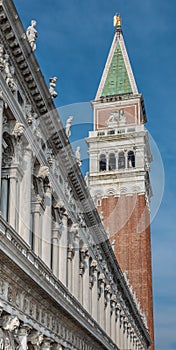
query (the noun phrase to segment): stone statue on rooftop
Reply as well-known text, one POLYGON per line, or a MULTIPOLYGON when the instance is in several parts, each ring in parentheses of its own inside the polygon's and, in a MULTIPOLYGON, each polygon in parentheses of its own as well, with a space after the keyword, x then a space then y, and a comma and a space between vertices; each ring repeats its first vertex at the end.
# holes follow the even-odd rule
POLYGON ((80 146, 77 146, 75 156, 76 154, 76 159, 79 166, 83 165, 82 164, 81 159, 80 149, 80 146))
POLYGON ((28 27, 26 33, 28 40, 32 49, 32 51, 35 51, 36 49, 36 41, 38 34, 36 29, 35 28, 35 27, 37 23, 35 20, 32 20, 31 22, 31 26, 28 27))
POLYGON ((56 83, 56 82, 58 78, 56 77, 52 77, 54 78, 50 78, 50 86, 49 91, 51 95, 52 98, 56 98, 58 95, 59 94, 55 91, 56 83))
POLYGON ((65 131, 68 138, 71 136, 71 132, 70 128, 71 130, 71 125, 73 118, 73 116, 70 116, 67 120, 66 124, 66 128, 65 131))

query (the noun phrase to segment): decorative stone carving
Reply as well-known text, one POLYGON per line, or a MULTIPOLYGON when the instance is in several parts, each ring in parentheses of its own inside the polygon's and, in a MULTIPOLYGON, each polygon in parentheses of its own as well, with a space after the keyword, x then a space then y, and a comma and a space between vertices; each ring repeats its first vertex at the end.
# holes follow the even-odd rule
POLYGON ((75 235, 78 234, 78 224, 77 223, 73 223, 71 227, 70 228, 70 233, 75 235))
MULTIPOLYGON (((2 89, 0 87, 0 94, 1 106, 2 106, 3 106, 2 101, 4 101, 4 98, 2 89)), ((2 108, 2 107, 1 107, 1 108, 2 108)))
POLYGON ((11 136, 6 132, 4 132, 3 137, 3 139, 5 143, 3 143, 3 150, 2 165, 3 167, 7 167, 10 166, 14 155, 14 147, 11 136))
POLYGON ((126 123, 126 119, 124 115, 124 111, 122 110, 118 110, 116 111, 111 113, 109 118, 107 122, 108 127, 118 127, 124 125, 126 123))
POLYGON ((36 168, 34 172, 34 173, 37 178, 42 178, 40 179, 44 180, 48 177, 49 173, 49 170, 47 166, 42 166, 42 165, 38 167, 36 167, 36 168))
POLYGON ((0 328, 0 349, 3 350, 14 350, 19 349, 19 342, 18 338, 15 334, 14 331, 19 327, 20 323, 18 318, 17 317, 17 316, 8 315, 4 315, 3 317, 2 315, 2 328, 0 328))
POLYGON ((54 221, 58 223, 60 225, 62 225, 62 221, 63 215, 66 215, 66 210, 64 206, 64 203, 60 200, 57 201, 54 197, 53 199, 53 204, 52 202, 53 210, 53 215, 54 221))
POLYGON ((81 157, 80 150, 80 146, 77 146, 75 156, 76 154, 76 160, 80 168, 81 164, 82 166, 81 157))
POLYGON ((115 244, 116 240, 115 242, 115 239, 114 239, 111 244, 113 252, 114 252, 115 244))
POLYGON ((94 270, 97 268, 97 262, 94 258, 91 263, 90 267, 94 270))
POLYGON ((18 317, 14 315, 6 315, 2 317, 2 327, 3 329, 11 332, 17 328, 19 327, 20 323, 18 317))
POLYGON ((90 287, 92 288, 95 281, 95 271, 97 271, 97 262, 94 258, 91 262, 90 267, 90 287))
POLYGON ((58 95, 58 94, 55 90, 56 85, 56 81, 59 79, 56 77, 52 77, 54 78, 50 78, 50 86, 49 91, 51 95, 52 98, 56 98, 58 95))
POLYGON ((30 335, 29 333, 28 340, 33 346, 34 348, 34 350, 39 350, 40 348, 41 343, 42 345, 43 339, 44 337, 42 333, 40 333, 37 331, 32 331, 30 335))
POLYGON ((83 228, 86 228, 86 223, 85 222, 83 213, 79 213, 81 214, 78 214, 78 218, 79 226, 83 228))
POLYGON ((0 71, 3 71, 4 67, 4 47, 1 43, 0 45, 0 71))
POLYGON ((37 23, 35 20, 32 20, 31 22, 31 26, 28 27, 26 33, 28 40, 32 49, 32 51, 35 51, 36 49, 36 41, 38 34, 36 29, 35 28, 35 27, 37 23))
POLYGON ((17 88, 16 84, 13 77, 14 73, 14 69, 11 65, 10 67, 9 59, 9 55, 7 54, 5 54, 4 59, 4 71, 6 75, 6 82, 7 84, 10 88, 12 92, 15 92, 17 88))
POLYGON ((45 151, 46 156, 49 166, 52 166, 53 162, 53 153, 52 149, 47 147, 45 151))
POLYGON ((80 275, 83 275, 84 272, 86 267, 86 257, 90 256, 89 255, 89 253, 88 246, 85 244, 84 243, 80 250, 80 275))
POLYGON ((67 119, 66 126, 66 127, 65 131, 68 138, 71 136, 71 124, 73 120, 73 118, 75 117, 71 116, 67 119))
POLYGON ((102 272, 99 276, 98 280, 100 283, 104 283, 105 281, 105 276, 102 272))
POLYGON ((70 187, 70 186, 66 180, 64 186, 65 195, 67 199, 67 201, 71 206, 73 203, 73 192, 71 188, 70 187))
POLYGON ((18 141, 19 141, 21 136, 22 136, 24 132, 24 128, 25 129, 23 124, 19 122, 16 122, 13 130, 12 135, 14 135, 15 139, 18 141))
POLYGON ((48 179, 49 171, 48 167, 44 166, 39 166, 34 169, 34 174, 33 181, 34 191, 37 196, 37 198, 38 200, 43 202, 45 197, 45 188, 44 188, 46 180, 48 183, 48 179))
POLYGON ((115 308, 116 303, 117 299, 115 294, 112 294, 111 297, 110 302, 111 300, 111 307, 114 308, 115 308))
POLYGON ((103 212, 102 210, 99 214, 101 220, 103 223, 104 217, 103 212))
POLYGON ((26 104, 25 107, 26 114, 26 118, 28 125, 32 125, 33 119, 32 110, 32 106, 30 104, 26 104))

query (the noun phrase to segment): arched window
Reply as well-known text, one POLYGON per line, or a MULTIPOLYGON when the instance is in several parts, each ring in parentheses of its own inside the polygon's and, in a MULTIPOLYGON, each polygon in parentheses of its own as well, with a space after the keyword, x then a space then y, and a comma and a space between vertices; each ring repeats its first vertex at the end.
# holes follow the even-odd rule
POLYGON ((119 152, 118 161, 118 169, 124 169, 125 167, 125 156, 123 151, 121 152, 119 152))
POLYGON ((116 161, 115 154, 114 153, 110 153, 109 158, 109 170, 115 170, 116 168, 116 161))
POLYGON ((101 154, 100 157, 100 164, 99 162, 100 166, 100 171, 106 171, 106 155, 105 154, 101 154))
POLYGON ((135 156, 133 151, 129 151, 128 154, 128 168, 134 168, 135 166, 135 156))

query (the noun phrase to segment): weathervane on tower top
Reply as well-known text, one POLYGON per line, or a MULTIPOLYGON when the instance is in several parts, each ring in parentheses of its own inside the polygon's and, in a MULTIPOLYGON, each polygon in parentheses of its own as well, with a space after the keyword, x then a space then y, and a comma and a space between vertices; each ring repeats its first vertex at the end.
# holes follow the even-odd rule
POLYGON ((118 28, 117 29, 121 28, 121 18, 120 14, 116 14, 114 17, 114 27, 118 28))

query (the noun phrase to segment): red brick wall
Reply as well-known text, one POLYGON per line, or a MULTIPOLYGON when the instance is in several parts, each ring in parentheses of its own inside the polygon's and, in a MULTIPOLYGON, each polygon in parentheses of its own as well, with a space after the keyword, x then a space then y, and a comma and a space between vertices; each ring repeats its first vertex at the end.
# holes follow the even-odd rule
MULTIPOLYGON (((103 222, 106 229, 110 234, 110 241, 115 243, 114 248, 114 252, 121 268, 123 272, 126 271, 128 272, 127 276, 132 286, 141 305, 142 310, 146 312, 148 328, 152 340, 154 344, 153 312, 152 289, 152 278, 151 255, 150 230, 150 216, 148 208, 146 206, 145 195, 138 196, 140 195, 127 196, 123 195, 118 198, 113 196, 103 199, 101 206, 98 207, 98 211, 103 212, 104 218, 103 222)), ((154 349, 154 345, 151 348, 154 349)))

